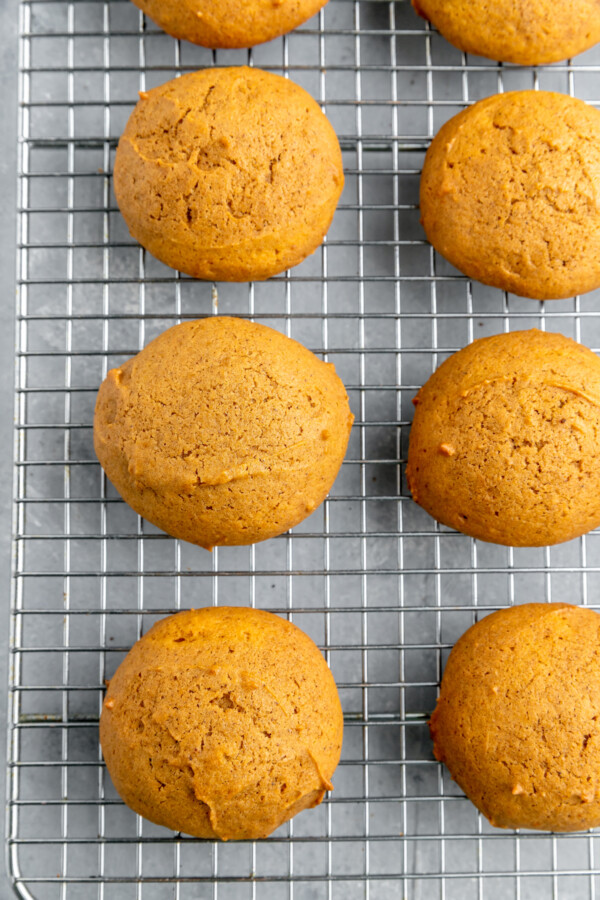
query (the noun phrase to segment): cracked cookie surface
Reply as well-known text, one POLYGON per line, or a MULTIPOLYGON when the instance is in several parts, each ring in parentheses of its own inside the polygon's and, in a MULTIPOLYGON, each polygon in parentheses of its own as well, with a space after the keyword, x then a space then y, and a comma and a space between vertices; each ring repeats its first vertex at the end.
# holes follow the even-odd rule
POLYGON ((545 604, 531 603, 504 609, 487 616, 465 632, 451 652, 444 672, 439 699, 429 724, 436 758, 446 764, 452 776, 473 803, 497 827, 563 831, 576 831, 600 826, 600 616, 592 610, 560 603, 545 604))
POLYGON ((317 13, 328 0, 133 0, 136 6, 151 18, 165 31, 176 38, 189 41, 210 48, 247 48, 273 39, 291 31, 317 13))
POLYGON ((266 326, 228 317, 211 317, 184 323, 167 330, 119 368, 111 370, 99 390, 94 419, 94 445, 99 460, 114 487, 136 512, 169 534, 204 547, 253 543, 281 534, 304 519, 321 504, 333 484, 344 457, 353 420, 346 391, 332 364, 323 362, 301 344, 266 326))
POLYGON ((532 330, 498 335, 476 341, 447 359, 421 388, 414 401, 416 408, 410 436, 406 477, 414 500, 439 522, 482 540, 511 546, 544 546, 573 539, 600 525, 600 359, 589 349, 561 335, 532 330))
POLYGON ((539 91, 522 91, 496 95, 479 101, 447 122, 434 138, 427 153, 421 179, 420 200, 423 228, 435 249, 469 277, 519 295, 543 300, 568 297, 600 287, 600 112, 582 101, 562 94, 539 91))
POLYGON ((527 65, 555 62, 569 58, 590 48, 600 40, 600 0, 498 0, 412 0, 415 10, 434 25, 448 41, 463 51, 497 60, 527 65))
POLYGON ((142 94, 119 141, 114 168, 114 188, 117 201, 132 236, 161 262, 199 279, 222 281, 263 280, 301 262, 319 246, 332 220, 344 183, 341 151, 335 132, 315 100, 304 89, 282 77, 253 68, 239 67, 192 72, 142 94))
POLYGON ((334 679, 320 651, 307 635, 291 623, 275 615, 251 608, 214 607, 183 612, 158 621, 133 647, 109 683, 100 722, 100 737, 105 761, 119 795, 134 811, 158 824, 202 838, 249 839, 262 838, 303 809, 318 805, 332 785, 330 780, 340 758, 344 720, 334 679))

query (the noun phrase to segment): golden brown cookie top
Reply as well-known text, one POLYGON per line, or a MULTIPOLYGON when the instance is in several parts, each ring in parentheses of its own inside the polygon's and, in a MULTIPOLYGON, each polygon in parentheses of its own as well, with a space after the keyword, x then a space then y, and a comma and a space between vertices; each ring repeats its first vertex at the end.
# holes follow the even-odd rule
POLYGON ((318 803, 327 789, 341 752, 343 720, 335 683, 324 659, 313 641, 294 625, 270 613, 242 607, 217 607, 183 612, 160 621, 133 647, 109 683, 101 719, 101 741, 107 766, 123 799, 141 814, 158 823, 204 837, 227 839, 264 837, 299 810, 318 803))
POLYGON ((212 48, 246 48, 271 40, 294 29, 318 12, 328 0, 132 0, 135 4, 164 30, 174 37, 212 48))
POLYGON ((527 65, 533 65, 563 60, 582 52, 600 41, 600 0, 498 0, 412 0, 415 10, 423 17, 430 20, 448 41, 466 52, 498 60, 527 65))
POLYGON ((435 248, 462 272, 477 280, 525 296, 540 299, 568 297, 600 286, 600 112, 584 102, 562 94, 538 91, 522 91, 496 95, 479 101, 447 122, 436 135, 427 153, 421 181, 421 215, 426 234, 435 248))
POLYGON ((178 325, 160 335, 135 357, 109 373, 98 393, 94 421, 94 445, 98 458, 112 483, 134 510, 170 535, 207 547, 255 543, 283 533, 317 509, 331 488, 343 460, 353 420, 346 391, 332 364, 323 362, 301 344, 270 328, 241 319, 211 317, 178 325))
POLYGON ((336 134, 315 100, 303 89, 289 80, 253 67, 212 68, 188 74, 142 94, 120 139, 115 162, 114 183, 117 200, 133 236, 161 260, 196 277, 221 280, 249 280, 266 278, 300 261, 317 247, 329 225, 344 183, 341 153, 336 134))
POLYGON ((407 478, 414 499, 440 522, 482 540, 517 546, 539 546, 569 540, 600 524, 600 360, 589 349, 561 335, 532 330, 498 335, 476 341, 444 361, 415 397, 416 410, 410 436, 407 478))
POLYGON ((436 757, 447 765, 454 779, 493 825, 510 828, 525 827, 545 830, 572 831, 600 825, 600 615, 588 609, 560 603, 544 604, 533 603, 502 610, 483 618, 460 638, 450 654, 443 678, 439 700, 430 724, 436 757))
POLYGON ((345 390, 332 364, 323 362, 301 344, 268 327, 245 320, 223 316, 185 322, 161 334, 119 368, 110 371, 99 396, 96 423, 99 440, 114 440, 126 452, 130 474, 143 485, 179 493, 204 485, 223 485, 234 481, 316 467, 321 457, 343 455, 352 419, 345 390))

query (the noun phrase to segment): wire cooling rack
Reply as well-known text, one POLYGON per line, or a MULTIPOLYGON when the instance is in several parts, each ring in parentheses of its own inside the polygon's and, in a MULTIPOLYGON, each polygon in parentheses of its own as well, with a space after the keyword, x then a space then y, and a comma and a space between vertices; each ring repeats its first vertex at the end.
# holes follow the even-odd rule
POLYGON ((437 525, 410 500, 403 481, 412 396, 443 358, 478 336, 537 325, 600 347, 599 295, 543 304, 508 296, 465 279, 432 252, 419 228, 418 175, 429 139, 446 119, 482 95, 519 87, 557 89, 597 103, 600 53, 591 51, 572 63, 526 70, 463 56, 417 18, 406 1, 334 0, 314 19, 290 36, 251 51, 209 51, 174 41, 145 20, 129 0, 21 0, 20 202, 18 247, 15 556, 11 643, 8 839, 10 873, 18 895, 39 900, 187 898, 221 900, 317 900, 594 898, 599 890, 598 839, 593 835, 558 836, 491 829, 433 759, 426 724, 449 647, 479 614, 508 604, 550 599, 595 604, 600 576, 598 534, 556 548, 518 551, 474 542, 437 525), (319 808, 302 814, 266 841, 219 845, 172 834, 138 818, 120 803, 102 763, 96 732, 103 686, 135 639, 158 618, 177 609, 210 604, 252 604, 290 617, 323 647, 340 687, 346 719, 344 750, 333 793, 319 808), (218 312, 254 318, 280 329, 334 362, 349 391, 356 420, 346 461, 328 501, 292 533, 253 547, 204 550, 173 540, 137 518, 108 484, 94 458, 91 429, 95 392, 105 374, 174 322, 218 312), (111 170, 116 142, 139 91, 201 66, 248 63, 290 76, 319 99, 340 136, 348 182, 327 242, 303 265, 267 283, 210 285, 180 277, 148 256, 129 237, 112 197, 111 170))

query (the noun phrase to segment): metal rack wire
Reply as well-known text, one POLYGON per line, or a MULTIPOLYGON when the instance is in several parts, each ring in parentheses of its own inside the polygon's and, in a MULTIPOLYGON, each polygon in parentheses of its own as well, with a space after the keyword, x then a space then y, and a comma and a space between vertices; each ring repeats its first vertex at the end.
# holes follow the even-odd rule
POLYGON ((39 900, 189 898, 325 899, 594 898, 598 889, 597 836, 559 836, 495 831, 481 818, 432 757, 426 726, 447 650, 481 611, 535 599, 563 599, 595 605, 600 575, 599 534, 551 549, 517 550, 485 545, 437 526, 410 500, 402 479, 413 394, 443 358, 477 336, 536 325, 600 346, 599 296, 542 304, 506 296, 460 277, 425 243, 418 221, 418 179, 424 151, 439 125, 467 103, 498 90, 526 87, 557 89, 597 103, 600 53, 591 51, 572 63, 528 70, 467 58, 418 20, 406 0, 332 0, 317 17, 292 35, 251 51, 210 51, 177 42, 156 30, 128 0, 21 0, 20 194, 18 247, 15 556, 11 643, 8 845, 12 880, 19 895, 39 900), (171 834, 136 817, 118 799, 103 767, 96 734, 103 685, 140 632, 172 610, 213 603, 250 604, 288 615, 323 647, 340 687, 348 727, 334 792, 319 809, 302 814, 267 841, 222 846, 171 834), (348 387, 356 419, 348 457, 327 503, 292 533, 253 548, 220 548, 211 554, 163 535, 131 513, 104 478, 92 452, 91 426, 95 393, 103 375, 172 323, 218 311, 270 323, 333 361, 348 387), (341 137, 348 183, 327 242, 312 258, 284 276, 256 285, 209 285, 180 277, 148 256, 129 238, 111 193, 111 167, 117 139, 138 91, 200 66, 248 63, 289 75, 319 99, 341 137))

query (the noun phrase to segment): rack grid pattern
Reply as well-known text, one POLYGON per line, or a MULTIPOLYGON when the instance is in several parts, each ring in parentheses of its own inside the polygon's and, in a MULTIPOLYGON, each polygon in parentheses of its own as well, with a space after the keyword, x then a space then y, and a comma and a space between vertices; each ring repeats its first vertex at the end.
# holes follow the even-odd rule
POLYGON ((600 889, 599 840, 593 833, 559 836, 491 829, 433 759, 427 726, 447 651, 477 616, 508 604, 553 599, 596 605, 600 574, 600 534, 554 548, 519 550, 485 545, 438 526, 411 501, 402 479, 413 395, 442 359, 478 336, 535 326, 561 332, 600 348, 599 294, 542 304, 505 295, 461 277, 426 244, 418 219, 418 183, 424 152, 441 123, 471 102, 496 91, 527 87, 559 90, 599 103, 600 52, 592 50, 574 62, 528 70, 464 56, 417 18, 406 0, 333 0, 298 32, 251 51, 207 51, 162 35, 128 0, 20 0, 20 175, 16 368, 15 561, 11 623, 8 833, 9 866, 17 895, 38 900, 88 899, 349 900, 472 900, 595 898, 600 889), (254 605, 290 617, 322 646, 340 687, 346 722, 344 749, 333 792, 319 808, 302 814, 266 841, 217 845, 166 832, 136 817, 117 798, 101 760, 96 731, 104 684, 131 645, 156 619, 177 609, 210 604, 254 605), (91 430, 95 392, 105 374, 172 323, 218 312, 251 318, 282 330, 334 363, 348 388, 356 420, 346 461, 328 501, 294 532, 255 547, 216 549, 212 554, 169 538, 135 516, 106 481, 94 457, 91 430), (115 144, 139 91, 204 65, 259 65, 297 80, 319 100, 340 135, 348 183, 325 245, 299 267, 266 283, 211 285, 181 277, 147 255, 129 238, 110 189, 115 144))

